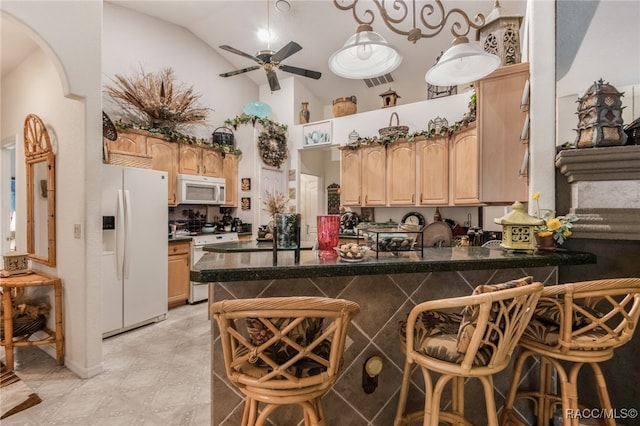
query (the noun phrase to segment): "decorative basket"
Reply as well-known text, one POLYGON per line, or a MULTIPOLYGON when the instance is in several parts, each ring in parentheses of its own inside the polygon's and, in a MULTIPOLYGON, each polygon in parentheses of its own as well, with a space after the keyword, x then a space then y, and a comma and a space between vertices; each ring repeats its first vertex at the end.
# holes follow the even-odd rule
MULTIPOLYGON (((45 326, 47 319, 47 315, 38 315, 34 317, 26 315, 20 315, 13 319, 13 337, 16 338, 28 336, 40 330, 45 326)), ((4 340, 4 320, 0 324, 0 340, 4 340)))
POLYGON ((333 113, 334 117, 338 117, 350 115, 357 113, 357 100, 356 96, 346 97, 338 98, 333 100, 333 113))
POLYGON ((226 127, 219 127, 215 129, 212 135, 213 139, 213 142, 220 145, 234 147, 234 135, 232 130, 226 127))
POLYGON ((399 125, 399 118, 397 112, 392 112, 389 123, 389 127, 385 127, 378 130, 381 137, 390 136, 396 136, 408 133, 410 127, 404 126, 399 125), (393 119, 394 115, 396 119, 396 125, 392 126, 393 119))
POLYGON ((105 159, 107 164, 124 166, 129 167, 133 167, 147 169, 151 169, 152 165, 152 157, 148 155, 144 154, 140 154, 127 152, 117 151, 112 151, 106 150, 105 159))

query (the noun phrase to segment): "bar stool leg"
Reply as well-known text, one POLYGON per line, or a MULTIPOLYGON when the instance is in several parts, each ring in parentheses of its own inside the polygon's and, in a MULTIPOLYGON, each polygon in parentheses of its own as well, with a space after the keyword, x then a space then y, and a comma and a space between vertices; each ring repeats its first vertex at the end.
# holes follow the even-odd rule
MULTIPOLYGON (((606 382, 604 376, 598 363, 589 363, 594 373, 595 379, 598 387, 598 391, 599 399, 601 407, 609 412, 612 412, 612 407, 607 388, 606 382)), ((614 420, 611 416, 607 416, 605 420, 608 426, 615 426, 616 424, 614 420)))
POLYGON ((5 358, 7 371, 11 372, 14 368, 13 337, 13 315, 11 293, 11 288, 3 288, 2 293, 4 329, 4 336, 5 358))
MULTIPOLYGON (((452 381, 452 410, 454 414, 464 417, 464 377, 454 377, 452 381)), ((454 426, 462 426, 465 424, 461 422, 456 422, 454 426)))
POLYGON ((481 382, 483 386, 485 397, 486 413, 488 421, 488 426, 498 426, 497 410, 495 405, 493 379, 491 375, 486 376, 479 376, 478 378, 481 382))

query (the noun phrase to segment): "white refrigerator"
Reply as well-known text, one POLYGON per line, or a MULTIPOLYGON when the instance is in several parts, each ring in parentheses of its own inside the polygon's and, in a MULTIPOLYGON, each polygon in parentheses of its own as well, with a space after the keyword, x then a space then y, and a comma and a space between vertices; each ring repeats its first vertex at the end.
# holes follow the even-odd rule
POLYGON ((103 293, 103 337, 108 337, 147 324, 165 319, 168 305, 168 207, 166 202, 168 189, 167 172, 110 165, 103 165, 103 188, 102 199, 103 233, 102 277, 103 293))

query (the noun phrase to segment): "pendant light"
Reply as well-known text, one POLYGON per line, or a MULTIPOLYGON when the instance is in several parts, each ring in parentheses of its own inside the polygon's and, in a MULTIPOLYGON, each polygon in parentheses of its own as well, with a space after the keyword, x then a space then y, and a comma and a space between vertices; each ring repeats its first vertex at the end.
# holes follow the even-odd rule
POLYGON ((473 82, 486 76, 491 73, 499 67, 501 60, 498 56, 488 53, 483 50, 475 43, 470 43, 466 36, 459 36, 453 42, 451 47, 445 52, 437 63, 432 68, 428 70, 425 76, 425 80, 432 85, 443 86, 451 86, 473 82))
POLYGON ((351 36, 339 50, 332 54, 329 60, 329 67, 333 73, 341 77, 351 79, 362 79, 375 77, 389 73, 396 69, 402 61, 402 56, 391 46, 387 42, 384 38, 377 33, 373 31, 371 26, 367 24, 359 25, 355 34, 351 36))

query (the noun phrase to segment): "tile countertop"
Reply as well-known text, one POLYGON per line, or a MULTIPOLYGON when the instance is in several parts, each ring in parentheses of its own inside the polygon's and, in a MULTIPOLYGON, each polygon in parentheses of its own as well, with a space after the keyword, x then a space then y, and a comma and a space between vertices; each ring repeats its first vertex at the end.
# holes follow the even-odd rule
POLYGON ((294 251, 278 251, 278 265, 273 266, 273 256, 270 246, 268 251, 251 251, 219 253, 207 253, 192 267, 190 275, 192 281, 201 282, 214 282, 260 280, 361 275, 396 274, 426 272, 520 268, 567 265, 596 264, 596 256, 590 253, 559 250, 554 252, 514 253, 480 247, 462 247, 424 248, 424 258, 415 252, 404 253, 398 257, 382 252, 377 260, 374 253, 369 252, 363 262, 349 263, 336 259, 320 259, 315 251, 301 250, 299 264, 294 264, 294 251))

